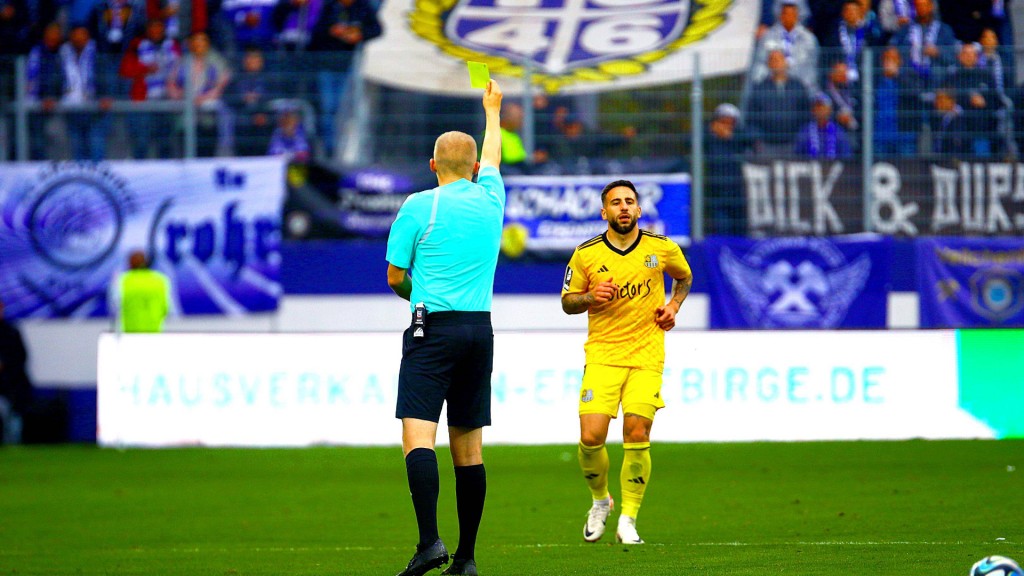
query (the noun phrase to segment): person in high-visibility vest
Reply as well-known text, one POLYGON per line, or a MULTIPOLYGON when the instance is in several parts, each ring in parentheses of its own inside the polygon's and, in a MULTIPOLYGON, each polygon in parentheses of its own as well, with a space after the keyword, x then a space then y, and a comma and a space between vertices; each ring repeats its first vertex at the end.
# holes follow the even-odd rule
POLYGON ((163 273, 150 269, 148 259, 143 251, 133 251, 129 256, 129 269, 120 275, 115 281, 115 293, 111 301, 116 308, 116 316, 120 330, 126 333, 158 333, 163 331, 165 319, 170 309, 170 282, 163 273))

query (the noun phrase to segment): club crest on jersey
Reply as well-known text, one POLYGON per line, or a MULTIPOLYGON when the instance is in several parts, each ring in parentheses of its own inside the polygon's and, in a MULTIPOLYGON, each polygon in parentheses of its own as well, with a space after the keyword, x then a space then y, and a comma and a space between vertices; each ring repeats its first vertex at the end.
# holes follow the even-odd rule
POLYGON ((658 268, 658 259, 655 254, 651 254, 646 256, 645 257, 644 265, 648 268, 658 268))
POLYGON ((459 60, 475 60, 487 63, 493 74, 522 77, 528 63, 535 82, 550 92, 556 92, 563 86, 585 82, 613 80, 620 77, 646 73, 650 65, 692 43, 703 39, 726 22, 726 13, 735 0, 418 0, 408 20, 411 30, 459 60))
POLYGON ((586 389, 581 392, 581 402, 587 403, 593 400, 593 391, 590 389, 586 389))

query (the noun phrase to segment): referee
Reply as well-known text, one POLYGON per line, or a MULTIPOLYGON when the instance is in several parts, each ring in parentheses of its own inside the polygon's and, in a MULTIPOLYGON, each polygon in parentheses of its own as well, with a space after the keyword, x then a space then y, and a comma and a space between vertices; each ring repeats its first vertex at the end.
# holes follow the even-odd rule
POLYGON ((459 544, 444 575, 477 575, 474 551, 486 493, 486 479, 482 456, 482 427, 490 424, 490 384, 493 360, 493 335, 490 312, 506 195, 499 169, 501 157, 500 115, 502 91, 492 79, 485 88, 482 103, 487 118, 479 163, 475 139, 463 132, 447 132, 437 138, 429 165, 439 181, 436 188, 412 194, 402 206, 392 226, 387 244, 388 284, 402 299, 409 300, 414 322, 404 333, 396 413, 403 426, 403 446, 408 480, 420 536, 416 552, 400 576, 419 576, 449 562, 449 553, 437 532, 437 503, 439 491, 438 465, 434 447, 442 405, 447 402, 450 444, 456 480, 456 495, 459 524, 459 544))

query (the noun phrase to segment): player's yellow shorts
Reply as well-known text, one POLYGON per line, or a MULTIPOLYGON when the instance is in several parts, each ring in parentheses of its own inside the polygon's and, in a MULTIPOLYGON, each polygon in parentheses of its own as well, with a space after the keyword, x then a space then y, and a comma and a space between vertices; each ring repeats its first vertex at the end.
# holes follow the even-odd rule
POLYGON ((613 418, 617 417, 620 403, 624 414, 631 413, 653 420, 656 411, 665 406, 660 394, 663 379, 660 371, 593 364, 589 364, 585 366, 579 405, 579 414, 605 414, 613 418))

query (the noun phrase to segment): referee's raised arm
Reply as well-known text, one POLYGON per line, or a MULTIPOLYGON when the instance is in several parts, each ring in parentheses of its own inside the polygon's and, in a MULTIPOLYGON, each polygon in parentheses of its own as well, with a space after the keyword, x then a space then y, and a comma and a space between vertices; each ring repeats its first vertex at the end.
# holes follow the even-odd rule
POLYGON ((496 81, 491 78, 484 92, 482 101, 486 119, 484 136, 482 144, 480 167, 492 166, 500 169, 501 155, 501 140, 500 113, 502 97, 502 92, 496 81))

